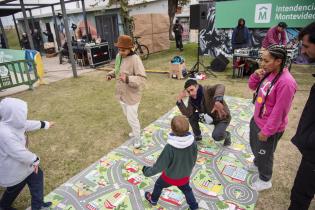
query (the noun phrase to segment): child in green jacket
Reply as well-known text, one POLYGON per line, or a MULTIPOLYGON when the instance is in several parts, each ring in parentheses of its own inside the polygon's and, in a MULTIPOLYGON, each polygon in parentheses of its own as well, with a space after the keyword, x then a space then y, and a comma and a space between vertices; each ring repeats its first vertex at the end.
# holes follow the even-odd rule
POLYGON ((189 181, 192 170, 196 162, 197 156, 197 145, 194 140, 194 136, 189 132, 189 122, 185 116, 175 116, 171 122, 172 133, 169 134, 166 146, 164 148, 157 161, 152 167, 144 166, 142 170, 143 170, 143 174, 147 177, 155 175, 158 173, 162 172, 161 176, 157 180, 154 187, 153 193, 145 192, 145 197, 152 205, 156 205, 162 192, 163 188, 167 188, 171 186, 176 186, 184 193, 187 202, 191 210, 198 209, 198 203, 197 203, 192 190, 189 185, 189 181))

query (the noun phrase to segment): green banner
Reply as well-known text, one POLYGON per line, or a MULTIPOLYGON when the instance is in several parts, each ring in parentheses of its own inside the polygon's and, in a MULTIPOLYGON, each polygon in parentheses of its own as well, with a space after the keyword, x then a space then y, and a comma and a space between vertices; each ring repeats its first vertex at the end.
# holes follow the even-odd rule
POLYGON ((237 26, 237 22, 239 18, 244 18, 246 22, 246 26, 249 28, 269 28, 276 25, 280 22, 286 22, 289 28, 300 28, 304 27, 310 23, 315 21, 315 4, 314 0, 239 0, 235 1, 216 2, 216 7, 215 28, 233 28, 237 26))

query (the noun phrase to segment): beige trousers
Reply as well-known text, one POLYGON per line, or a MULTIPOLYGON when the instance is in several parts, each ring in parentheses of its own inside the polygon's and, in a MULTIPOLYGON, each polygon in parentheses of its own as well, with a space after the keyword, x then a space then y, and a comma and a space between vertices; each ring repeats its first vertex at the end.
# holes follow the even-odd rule
POLYGON ((138 109, 140 102, 133 105, 129 105, 121 101, 120 102, 121 106, 123 110, 124 115, 127 117, 127 120, 130 127, 131 127, 133 136, 141 138, 140 137, 140 128, 141 130, 140 123, 138 117, 138 109))

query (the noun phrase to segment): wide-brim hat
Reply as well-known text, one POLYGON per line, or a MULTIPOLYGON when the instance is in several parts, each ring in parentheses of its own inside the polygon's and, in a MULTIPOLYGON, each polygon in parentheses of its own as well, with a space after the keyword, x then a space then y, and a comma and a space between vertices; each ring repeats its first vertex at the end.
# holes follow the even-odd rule
POLYGON ((115 46, 119 48, 130 49, 134 47, 134 45, 133 41, 131 37, 127 35, 122 35, 118 37, 118 40, 116 44, 115 42, 115 46))

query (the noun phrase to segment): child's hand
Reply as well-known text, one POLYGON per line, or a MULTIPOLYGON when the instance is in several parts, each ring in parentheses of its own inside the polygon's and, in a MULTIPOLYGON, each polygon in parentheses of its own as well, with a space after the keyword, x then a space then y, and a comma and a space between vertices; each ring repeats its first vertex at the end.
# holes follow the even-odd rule
POLYGON ((121 73, 119 77, 120 80, 124 82, 126 82, 126 77, 127 77, 125 73, 121 73))
POLYGON ((34 170, 34 173, 37 174, 38 173, 39 163, 40 165, 40 160, 37 156, 36 159, 33 163, 32 165, 34 170))
POLYGON ((54 127, 55 123, 56 122, 51 121, 50 123, 49 121, 49 128, 50 128, 54 127))
POLYGON ((37 174, 38 172, 39 165, 35 165, 33 166, 34 170, 34 173, 37 174))

